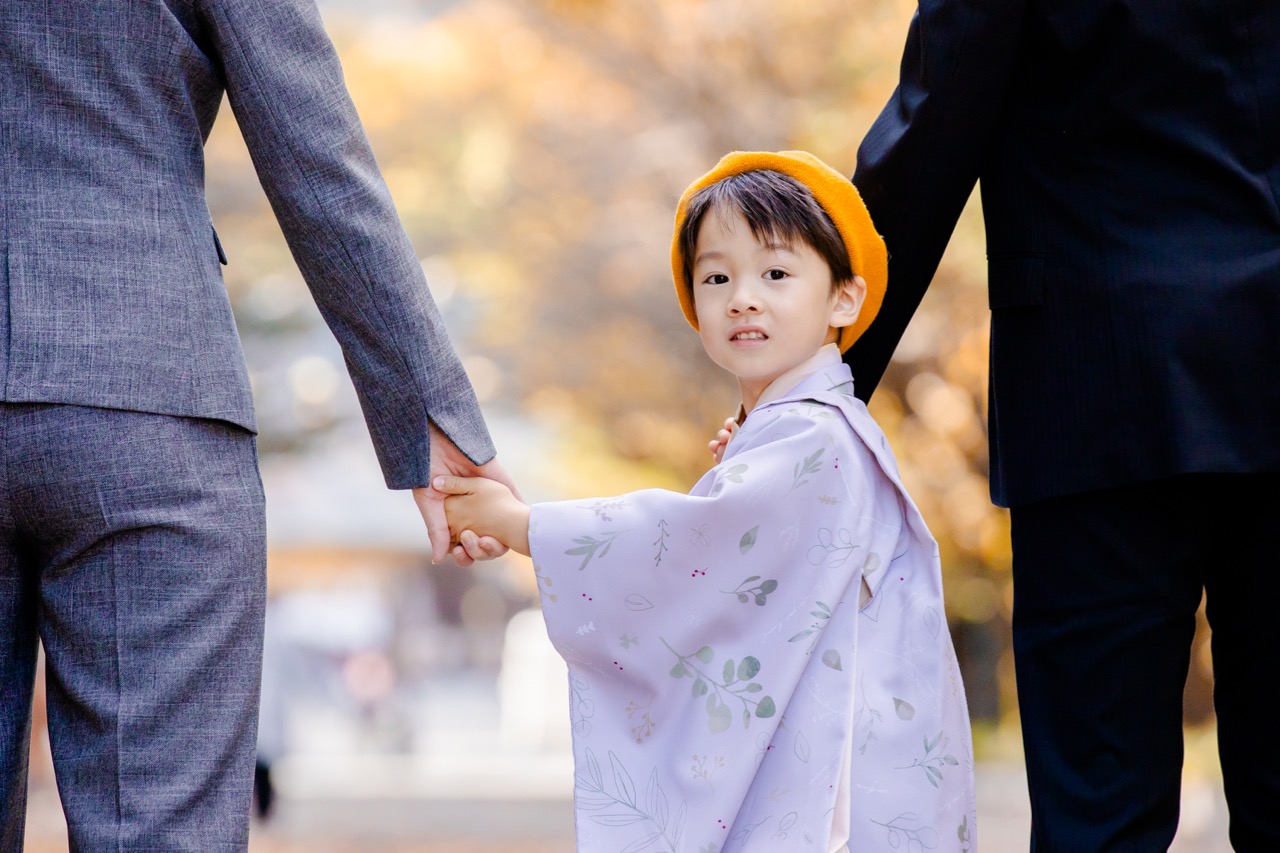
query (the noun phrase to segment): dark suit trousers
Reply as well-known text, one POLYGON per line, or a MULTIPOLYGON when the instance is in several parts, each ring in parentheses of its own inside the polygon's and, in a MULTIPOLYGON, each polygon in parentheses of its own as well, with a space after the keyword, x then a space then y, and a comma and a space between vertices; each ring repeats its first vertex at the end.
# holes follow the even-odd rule
POLYGON ((0 852, 20 851, 24 831, 27 759, 37 639, 45 649, 50 743, 73 851, 242 851, 247 848, 265 595, 265 528, 254 436, 225 422, 62 405, 0 403, 0 852))
POLYGON ((1181 706, 1197 609, 1204 591, 1211 628, 1219 749, 1230 814, 1230 838, 1237 853, 1280 852, 1280 741, 1275 736, 1275 705, 1261 698, 1273 691, 1280 645, 1275 616, 1280 600, 1280 556, 1275 539, 1280 517, 1280 475, 1203 474, 1043 501, 1012 509, 1015 662, 1032 809, 1032 850, 1036 853, 1166 852, 1176 832, 1183 751, 1181 706))

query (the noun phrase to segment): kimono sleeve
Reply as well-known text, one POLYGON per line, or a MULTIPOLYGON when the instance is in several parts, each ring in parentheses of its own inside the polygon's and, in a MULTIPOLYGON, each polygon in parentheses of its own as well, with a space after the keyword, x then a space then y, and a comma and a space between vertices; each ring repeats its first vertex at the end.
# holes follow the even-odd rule
POLYGON ((745 711, 764 717, 787 695, 805 661, 783 659, 807 655, 846 594, 856 608, 862 564, 848 518, 858 514, 857 465, 875 464, 867 454, 858 459, 843 420, 827 406, 792 405, 784 410, 752 416, 725 456, 687 495, 663 490, 639 491, 617 497, 534 505, 531 516, 530 543, 550 637, 570 665, 648 682, 655 691, 675 677, 686 694, 700 695, 700 686, 740 688, 745 711))

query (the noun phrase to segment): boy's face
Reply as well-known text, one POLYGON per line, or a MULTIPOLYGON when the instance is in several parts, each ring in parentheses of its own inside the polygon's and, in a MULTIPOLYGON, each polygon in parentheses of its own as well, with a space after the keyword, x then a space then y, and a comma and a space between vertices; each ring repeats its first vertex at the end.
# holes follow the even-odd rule
POLYGON ((701 340, 712 360, 738 377, 748 411, 771 381, 812 357, 823 344, 836 341, 839 328, 855 322, 866 288, 860 276, 833 292, 831 272, 825 260, 803 240, 789 246, 773 238, 757 240, 744 218, 737 212, 713 210, 706 215, 699 229, 692 269, 692 287, 701 340))

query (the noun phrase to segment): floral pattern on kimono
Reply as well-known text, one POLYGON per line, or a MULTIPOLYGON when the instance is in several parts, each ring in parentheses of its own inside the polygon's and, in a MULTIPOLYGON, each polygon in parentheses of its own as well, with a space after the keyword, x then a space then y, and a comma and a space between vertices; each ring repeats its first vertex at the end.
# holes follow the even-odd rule
POLYGON ((536 504, 531 511, 530 541, 549 637, 569 666, 578 850, 602 853, 837 850, 970 851, 976 850, 971 742, 964 694, 944 616, 938 548, 900 482, 886 439, 853 393, 848 367, 840 364, 813 373, 788 394, 751 412, 717 464, 686 494, 650 489, 613 498, 536 504))

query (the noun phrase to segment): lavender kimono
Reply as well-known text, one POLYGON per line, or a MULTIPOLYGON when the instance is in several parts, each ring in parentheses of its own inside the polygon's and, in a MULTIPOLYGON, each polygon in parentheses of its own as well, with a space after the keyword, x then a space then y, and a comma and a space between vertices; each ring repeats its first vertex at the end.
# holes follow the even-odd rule
POLYGON ((654 489, 608 499, 534 505, 529 534, 550 638, 569 666, 578 850, 593 853, 757 851, 955 851, 976 851, 971 740, 963 690, 944 616, 937 545, 901 484, 887 440, 853 393, 848 367, 839 363, 813 373, 783 398, 754 409, 718 464, 686 495, 654 489))

